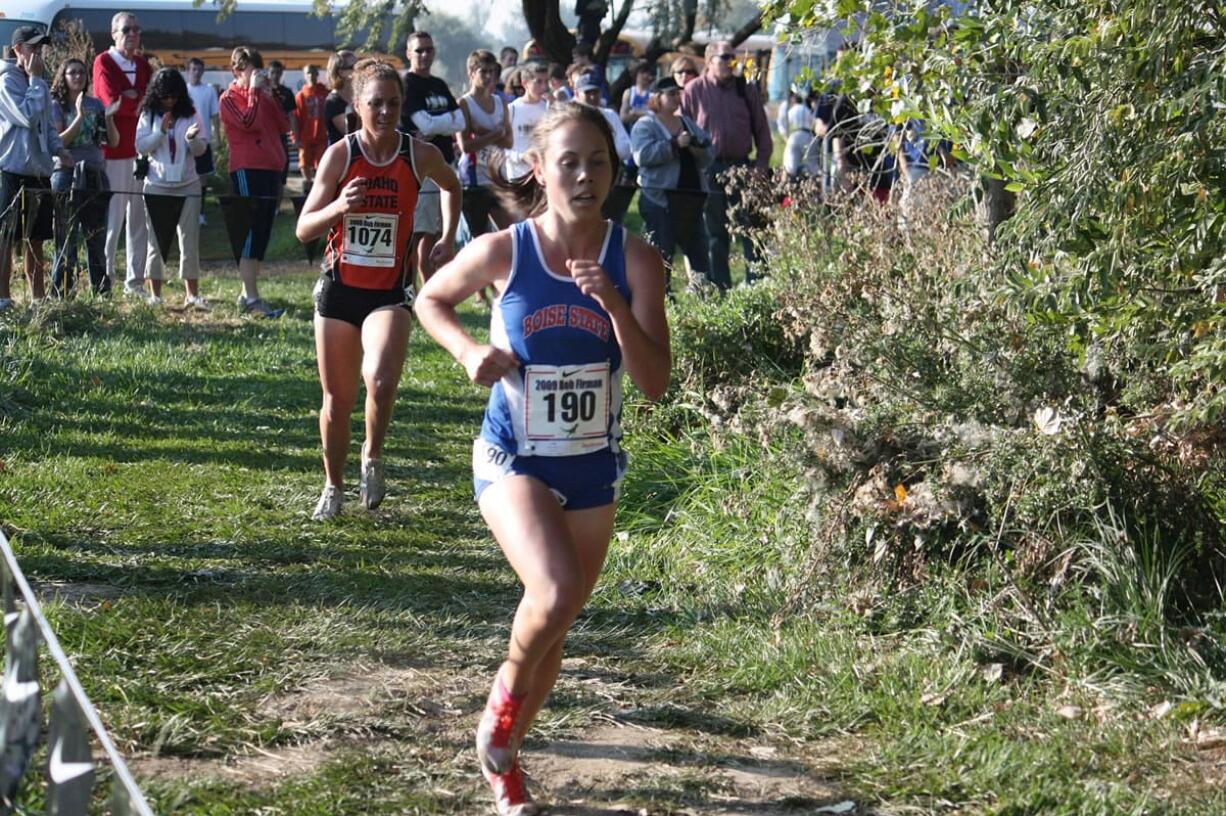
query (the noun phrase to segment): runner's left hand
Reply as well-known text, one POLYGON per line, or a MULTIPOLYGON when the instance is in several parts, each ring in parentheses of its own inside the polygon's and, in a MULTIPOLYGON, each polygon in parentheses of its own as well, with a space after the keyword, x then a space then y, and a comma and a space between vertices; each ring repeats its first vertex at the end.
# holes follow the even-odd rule
POLYGON ((434 269, 438 269, 451 260, 454 256, 454 250, 452 242, 444 241, 438 241, 433 246, 430 253, 430 261, 434 269))
POLYGON ((624 303, 621 294, 617 290, 601 265, 595 261, 585 260, 567 260, 567 266, 576 285, 583 294, 593 298, 610 315, 619 303, 624 303))

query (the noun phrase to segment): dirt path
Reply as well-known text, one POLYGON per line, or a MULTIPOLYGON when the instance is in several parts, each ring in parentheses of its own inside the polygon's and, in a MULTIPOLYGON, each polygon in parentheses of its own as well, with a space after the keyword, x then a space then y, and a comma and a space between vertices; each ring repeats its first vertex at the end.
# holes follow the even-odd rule
MULTIPOLYGON (((777 741, 734 738, 681 726, 642 725, 643 709, 627 708, 593 711, 588 722, 562 731, 557 737, 530 740, 522 757, 539 801, 550 803, 554 816, 704 816, 861 813, 829 783, 811 749, 777 741)), ((428 772, 436 787, 430 793, 443 798, 455 797, 455 814, 489 813, 488 793, 479 777, 470 739, 485 695, 485 676, 453 670, 401 668, 365 664, 351 667, 344 675, 322 678, 288 694, 263 701, 258 716, 281 721, 283 730, 303 736, 297 745, 210 760, 147 756, 134 759, 134 772, 144 780, 216 779, 256 788, 272 786, 291 777, 314 772, 344 750, 384 756, 417 773, 428 772), (388 738, 388 728, 405 729, 408 739, 388 738)), ((628 690, 567 666, 558 687, 563 694, 575 687, 609 700, 626 699, 628 690)), ((701 713, 674 710, 672 721, 700 720, 701 713)))

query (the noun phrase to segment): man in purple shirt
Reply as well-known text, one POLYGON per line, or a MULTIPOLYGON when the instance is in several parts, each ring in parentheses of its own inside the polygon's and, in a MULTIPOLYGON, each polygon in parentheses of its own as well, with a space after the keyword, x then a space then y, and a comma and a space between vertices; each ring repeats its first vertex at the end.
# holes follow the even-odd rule
MULTIPOLYGON (((753 165, 761 172, 766 173, 774 146, 758 86, 733 73, 735 53, 729 42, 710 43, 706 49, 706 72, 686 85, 682 95, 680 111, 693 119, 711 136, 716 158, 707 168, 710 191, 707 197, 704 212, 709 238, 712 282, 724 290, 730 289, 728 208, 735 203, 738 192, 719 183, 716 176, 732 167, 753 165)), ((751 282, 759 258, 752 243, 747 237, 741 237, 746 263, 746 280, 751 282)))

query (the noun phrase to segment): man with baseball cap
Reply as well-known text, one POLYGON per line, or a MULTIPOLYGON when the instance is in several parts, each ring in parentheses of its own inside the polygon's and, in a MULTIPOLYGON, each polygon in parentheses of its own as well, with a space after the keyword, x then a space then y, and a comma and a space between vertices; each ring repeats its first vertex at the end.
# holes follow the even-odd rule
POLYGON ((620 160, 626 162, 632 160, 632 146, 624 125, 617 113, 601 105, 603 90, 596 75, 591 73, 579 73, 574 78, 575 101, 595 108, 600 111, 609 124, 614 137, 615 148, 620 160))
POLYGON ((55 156, 72 161, 51 121, 51 101, 47 83, 44 78, 43 45, 47 38, 42 29, 35 26, 20 26, 13 32, 11 44, 16 59, 0 62, 0 312, 12 307, 9 285, 13 250, 19 241, 24 247, 25 269, 32 299, 36 302, 44 297, 44 265, 43 242, 53 237, 50 180, 55 156))

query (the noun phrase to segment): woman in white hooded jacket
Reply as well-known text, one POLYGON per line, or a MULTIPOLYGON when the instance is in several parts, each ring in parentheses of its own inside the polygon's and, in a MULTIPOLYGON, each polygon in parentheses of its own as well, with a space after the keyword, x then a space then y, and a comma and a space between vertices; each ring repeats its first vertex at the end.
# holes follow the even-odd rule
MULTIPOLYGON (((150 159, 143 190, 146 195, 178 196, 184 198, 177 225, 180 255, 180 273, 185 285, 185 307, 207 309, 209 305, 199 294, 199 220, 201 201, 195 159, 207 150, 209 131, 196 111, 182 75, 177 70, 164 68, 156 73, 150 82, 142 108, 136 135, 137 152, 150 159)), ((148 245, 146 272, 153 288, 148 302, 160 305, 165 263, 154 235, 148 245)), ((146 197, 146 205, 151 210, 157 206, 146 197)), ((149 223, 155 223, 151 213, 149 223)))

